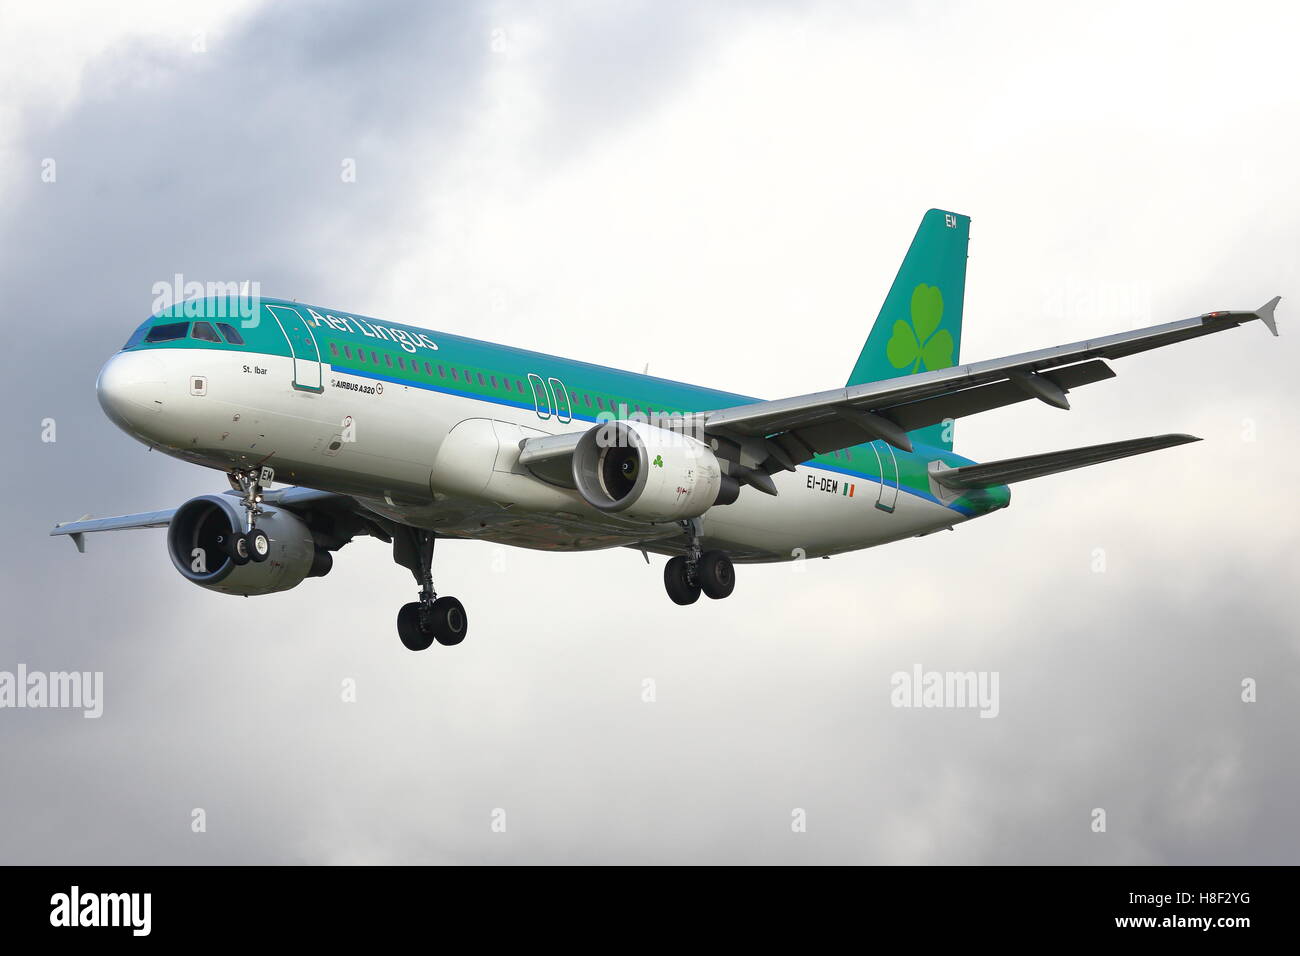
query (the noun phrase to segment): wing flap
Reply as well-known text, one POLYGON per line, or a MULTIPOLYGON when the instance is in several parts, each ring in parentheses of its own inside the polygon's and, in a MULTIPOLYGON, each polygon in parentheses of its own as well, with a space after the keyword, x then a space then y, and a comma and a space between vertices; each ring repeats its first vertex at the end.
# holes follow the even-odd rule
MULTIPOLYGON (((832 406, 829 414, 817 422, 784 432, 777 439, 784 447, 792 437, 812 453, 823 453, 878 439, 908 450, 896 435, 931 425, 1039 397, 1012 379, 964 389, 891 408, 870 417, 884 419, 892 427, 872 429, 870 422, 859 422, 838 412, 843 406, 832 406)), ((1115 373, 1100 359, 1044 373, 1040 376, 1062 391, 1114 377, 1115 373)), ((779 458, 769 462, 764 469, 770 473, 785 467, 779 458)), ((805 460, 809 455, 784 448, 789 457, 805 460)))
MULTIPOLYGON (((905 430, 910 430, 943 421, 971 415, 1038 397, 1010 378, 1003 381, 961 390, 890 409, 889 413, 905 430)), ((1063 391, 1115 377, 1115 373, 1104 361, 1095 360, 1040 374, 1041 378, 1047 379, 1063 391)))
POLYGON ((969 490, 1008 484, 1163 449, 1201 440, 1194 436, 1183 434, 1167 434, 1008 459, 953 468, 932 467, 930 474, 934 481, 952 490, 969 490))

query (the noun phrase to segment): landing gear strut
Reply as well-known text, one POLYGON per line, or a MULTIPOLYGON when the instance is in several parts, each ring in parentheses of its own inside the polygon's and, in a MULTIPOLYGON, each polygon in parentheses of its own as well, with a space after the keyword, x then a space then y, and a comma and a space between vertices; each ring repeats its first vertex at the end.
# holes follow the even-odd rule
POLYGON ((263 563, 269 556, 271 543, 267 534, 256 526, 256 518, 264 513, 261 507, 263 485, 273 481, 274 472, 271 468, 258 466, 250 469, 231 471, 228 476, 232 487, 242 493, 241 505, 245 511, 248 528, 244 531, 233 530, 229 536, 218 537, 219 542, 236 566, 245 564, 250 560, 263 563))
POLYGON ((698 518, 680 522, 688 539, 688 554, 671 558, 665 566, 664 575, 665 588, 671 600, 680 605, 694 604, 702 593, 713 599, 724 599, 732 593, 735 583, 734 567, 726 553, 719 550, 702 551, 700 545, 701 525, 698 518))
POLYGON ((397 620, 398 632, 403 645, 413 651, 426 650, 435 641, 444 646, 453 646, 462 642, 467 634, 467 615, 460 601, 451 596, 438 597, 434 588, 431 571, 432 558, 436 536, 430 531, 412 528, 402 528, 394 537, 394 559, 412 572, 420 586, 420 600, 401 606, 397 620))

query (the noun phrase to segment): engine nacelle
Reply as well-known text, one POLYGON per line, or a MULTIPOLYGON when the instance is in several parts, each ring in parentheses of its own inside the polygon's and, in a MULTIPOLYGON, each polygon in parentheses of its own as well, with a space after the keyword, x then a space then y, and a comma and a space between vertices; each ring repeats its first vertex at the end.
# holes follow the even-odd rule
POLYGON ((242 508, 228 496, 206 495, 189 500, 177 509, 169 525, 167 537, 168 552, 175 567, 187 580, 214 591, 245 596, 272 593, 291 589, 310 576, 323 576, 333 563, 329 552, 316 547, 311 532, 299 518, 288 511, 270 506, 258 517, 257 526, 269 536, 272 550, 265 561, 236 565, 219 542, 244 531, 242 508))
POLYGON ((732 477, 722 475, 719 461, 708 446, 689 436, 634 420, 617 420, 595 426, 581 438, 572 456, 572 473, 576 487, 585 500, 599 510, 657 521, 672 521, 700 516, 713 505, 733 503, 740 489, 732 477))

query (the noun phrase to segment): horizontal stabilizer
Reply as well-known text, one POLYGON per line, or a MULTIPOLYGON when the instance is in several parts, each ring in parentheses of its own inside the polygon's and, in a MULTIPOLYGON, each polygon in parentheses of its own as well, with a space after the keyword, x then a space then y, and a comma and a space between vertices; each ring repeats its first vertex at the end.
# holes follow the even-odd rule
POLYGON ((1007 484, 1145 453, 1200 440, 1194 436, 1182 434, 1169 434, 1110 443, 953 468, 936 467, 939 463, 932 465, 930 475, 938 483, 948 488, 957 490, 978 489, 1007 484))

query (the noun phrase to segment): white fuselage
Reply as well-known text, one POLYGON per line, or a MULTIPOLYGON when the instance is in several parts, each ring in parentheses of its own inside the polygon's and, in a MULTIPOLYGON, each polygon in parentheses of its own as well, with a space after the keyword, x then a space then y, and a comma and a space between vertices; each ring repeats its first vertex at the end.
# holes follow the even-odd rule
MULTIPOLYGON (((322 361, 322 392, 293 388, 292 358, 217 349, 161 348, 118 353, 101 372, 100 393, 106 412, 120 427, 152 447, 189 461, 224 471, 265 463, 275 469, 275 481, 350 495, 378 514, 443 534, 547 550, 584 550, 630 545, 662 553, 679 553, 685 543, 680 525, 627 519, 591 508, 574 489, 548 484, 518 466, 519 440, 533 436, 586 430, 592 422, 543 420, 534 410, 342 372, 322 361)), ((969 516, 915 491, 817 466, 775 473, 776 498, 746 487, 734 504, 713 507, 701 517, 705 546, 728 551, 736 561, 794 560, 860 549, 953 526, 969 516)))

